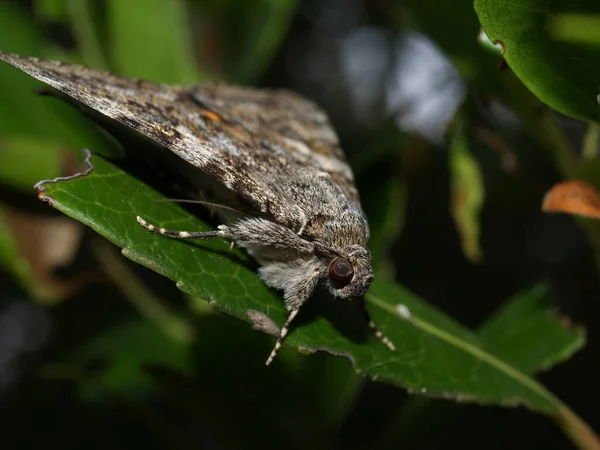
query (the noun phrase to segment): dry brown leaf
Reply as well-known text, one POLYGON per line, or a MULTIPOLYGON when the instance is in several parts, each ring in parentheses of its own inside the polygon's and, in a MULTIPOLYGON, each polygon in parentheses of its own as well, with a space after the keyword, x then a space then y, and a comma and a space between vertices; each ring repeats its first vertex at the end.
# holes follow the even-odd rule
POLYGON ((572 180, 557 184, 550 189, 546 194, 542 206, 542 211, 547 212, 560 212, 582 216, 590 218, 600 219, 600 195, 594 186, 586 181, 576 180, 572 180))
MULTIPOLYGON (((11 231, 21 257, 28 263, 33 282, 36 286, 30 286, 41 301, 54 302, 68 297, 90 281, 86 274, 79 274, 69 279, 64 280, 56 277, 53 272, 55 268, 68 265, 73 260, 81 242, 83 231, 82 225, 65 217, 49 217, 45 215, 27 213, 11 209, 4 210, 6 223, 11 231)), ((95 276, 91 278, 99 278, 95 276)))

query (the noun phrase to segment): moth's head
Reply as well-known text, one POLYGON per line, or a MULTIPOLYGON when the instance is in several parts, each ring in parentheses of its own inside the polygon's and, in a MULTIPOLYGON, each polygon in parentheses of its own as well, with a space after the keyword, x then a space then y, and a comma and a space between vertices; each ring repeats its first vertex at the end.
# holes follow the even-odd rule
POLYGON ((327 282, 329 289, 333 295, 342 298, 363 297, 374 278, 371 265, 371 256, 369 251, 363 247, 358 245, 354 245, 349 247, 339 255, 335 256, 328 261, 327 282))

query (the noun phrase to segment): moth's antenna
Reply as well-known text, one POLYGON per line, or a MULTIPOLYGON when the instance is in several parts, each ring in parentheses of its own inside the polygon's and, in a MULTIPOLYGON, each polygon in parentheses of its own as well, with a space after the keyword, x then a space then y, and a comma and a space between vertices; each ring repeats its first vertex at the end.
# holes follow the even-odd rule
POLYGON ((168 202, 183 203, 198 204, 211 207, 228 210, 239 214, 243 214, 242 212, 233 208, 228 206, 210 202, 200 200, 192 199, 185 199, 167 198, 162 199, 158 199, 155 201, 162 202, 168 202))

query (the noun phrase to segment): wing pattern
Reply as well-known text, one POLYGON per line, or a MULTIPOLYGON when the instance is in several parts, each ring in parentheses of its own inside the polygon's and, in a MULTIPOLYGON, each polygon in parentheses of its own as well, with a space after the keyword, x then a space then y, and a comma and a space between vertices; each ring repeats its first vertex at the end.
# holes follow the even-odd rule
POLYGON ((179 86, 156 84, 143 80, 123 78, 106 72, 66 63, 10 54, 0 53, 1 59, 91 108, 145 135, 212 177, 246 201, 265 216, 293 229, 301 228, 315 211, 320 214, 326 212, 326 207, 307 212, 312 206, 302 204, 289 197, 289 190, 278 187, 282 180, 307 179, 306 172, 311 172, 313 177, 329 177, 345 197, 351 208, 362 213, 351 170, 347 163, 336 136, 325 113, 313 103, 285 90, 254 89, 217 83, 209 83, 197 86, 179 86))

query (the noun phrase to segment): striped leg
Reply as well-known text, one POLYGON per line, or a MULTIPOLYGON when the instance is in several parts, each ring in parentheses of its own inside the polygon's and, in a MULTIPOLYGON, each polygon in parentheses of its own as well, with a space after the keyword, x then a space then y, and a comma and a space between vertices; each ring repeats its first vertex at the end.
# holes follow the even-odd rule
POLYGON ((293 309, 290 313, 286 321, 281 329, 279 336, 273 349, 266 362, 267 366, 272 362, 281 346, 284 339, 288 332, 291 323, 298 313, 300 309, 293 309))
POLYGON ((139 224, 143 227, 152 232, 163 236, 175 239, 196 238, 223 237, 225 237, 225 233, 221 230, 205 232, 193 232, 170 230, 163 228, 157 227, 147 222, 139 216, 137 216, 136 219, 139 224))
POLYGON ((368 324, 369 329, 371 330, 374 336, 378 339, 392 351, 396 350, 395 346, 377 327, 371 318, 366 308, 364 302, 363 298, 362 306, 364 313, 365 318, 368 324))

